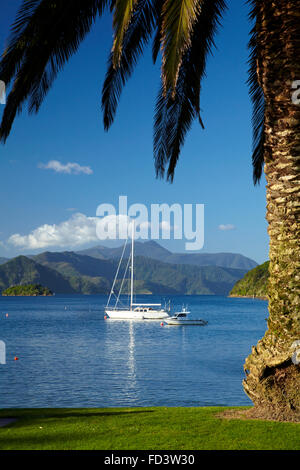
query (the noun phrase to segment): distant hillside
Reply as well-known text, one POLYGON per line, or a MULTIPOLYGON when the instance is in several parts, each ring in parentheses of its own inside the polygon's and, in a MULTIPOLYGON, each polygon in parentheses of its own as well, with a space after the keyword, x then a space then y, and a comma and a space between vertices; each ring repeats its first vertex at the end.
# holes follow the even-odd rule
MULTIPOLYGON (((196 253, 172 253, 154 241, 141 242, 137 241, 135 243, 135 255, 155 259, 166 263, 177 264, 185 264, 194 265, 199 267, 206 266, 216 266, 228 268, 241 269, 247 271, 257 266, 256 262, 242 255, 233 253, 218 253, 214 254, 196 253)), ((115 248, 109 248, 102 246, 97 246, 92 248, 78 252, 78 254, 85 255, 100 259, 119 259, 122 253, 123 246, 115 248)), ((127 245, 125 252, 125 256, 128 257, 130 253, 130 244, 127 245)))
MULTIPOLYGON (((0 267, 0 291, 10 286, 37 283, 48 286, 54 293, 108 294, 117 269, 118 260, 114 259, 110 260, 99 259, 71 252, 56 253, 46 252, 29 258, 22 256, 11 260, 0 267)), ((190 294, 227 295, 237 280, 242 278, 246 271, 237 269, 210 266, 200 267, 192 265, 179 265, 162 262, 154 259, 137 256, 135 260, 134 278, 135 282, 135 293, 140 294, 190 294)), ((124 259, 119 274, 118 289, 128 260, 124 259)), ((126 280, 123 286, 129 288, 126 280)))
MULTIPOLYGON (((201 267, 189 265, 177 265, 139 256, 135 256, 135 292, 140 293, 149 293, 158 294, 163 293, 196 294, 227 295, 230 290, 237 280, 243 277, 246 271, 242 270, 212 266, 201 267)), ((54 253, 47 252, 34 257, 35 261, 56 270, 67 279, 76 292, 89 293, 105 293, 109 291, 116 272, 119 259, 103 260, 72 252, 54 253)), ((125 257, 119 273, 119 278, 122 278, 127 261, 125 257)))
POLYGON ((10 260, 8 258, 0 257, 0 265, 1 265, 7 262, 8 261, 10 260))
POLYGON ((230 290, 235 283, 239 279, 245 274, 245 270, 241 270, 211 266, 202 267, 187 265, 177 265, 168 263, 164 263, 144 257, 137 257, 135 260, 135 277, 138 279, 143 279, 146 283, 149 282, 162 286, 166 292, 172 293, 198 295, 227 295, 230 290))
POLYGON ((66 279, 58 272, 41 265, 30 259, 24 256, 20 256, 15 258, 0 266, 0 290, 1 292, 10 287, 18 285, 39 284, 48 286, 51 291, 58 293, 74 293, 74 290, 66 279))
POLYGON ((169 256, 165 261, 169 263, 182 264, 187 264, 201 266, 217 266, 226 268, 241 269, 248 271, 250 269, 252 269, 257 266, 256 262, 244 256, 239 254, 229 253, 205 254, 194 253, 183 253, 185 254, 174 253, 169 256))
POLYGON ((269 263, 268 261, 263 264, 255 268, 247 273, 242 279, 237 282, 231 291, 230 294, 231 297, 253 297, 267 298, 267 283, 269 276, 269 263))
POLYGON ((82 255, 72 252, 45 252, 35 256, 31 256, 31 258, 38 263, 61 272, 64 275, 70 276, 83 275, 94 277, 101 276, 105 277, 109 279, 114 279, 116 261, 96 259, 93 257, 82 255))
POLYGON ((104 294, 109 292, 116 270, 116 263, 109 260, 102 260, 72 252, 52 253, 54 252, 46 252, 31 258, 39 264, 57 271, 67 280, 71 287, 76 292, 86 294, 104 294))

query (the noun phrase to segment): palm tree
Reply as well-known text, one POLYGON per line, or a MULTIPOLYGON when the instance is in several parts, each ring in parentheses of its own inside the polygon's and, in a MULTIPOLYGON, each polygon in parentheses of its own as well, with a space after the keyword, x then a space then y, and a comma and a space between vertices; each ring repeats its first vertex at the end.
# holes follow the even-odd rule
MULTIPOLYGON (((97 18, 109 7, 113 15, 114 39, 103 88, 102 103, 105 130, 109 129, 114 119, 122 89, 147 45, 152 39, 154 64, 161 51, 161 87, 157 98, 154 127, 154 157, 157 176, 173 180, 175 169, 186 134, 195 118, 203 125, 200 113, 200 93, 208 56, 214 47, 214 36, 226 8, 225 0, 24 0, 12 28, 10 41, 0 63, 0 79, 11 86, 0 129, 0 139, 5 142, 11 130, 16 114, 21 112, 24 102, 28 101, 29 113, 38 112, 42 102, 58 73, 70 57, 77 49, 97 18)), ((291 358, 291 345, 300 338, 300 244, 299 203, 300 187, 299 173, 300 161, 300 107, 292 102, 292 83, 300 77, 299 53, 300 41, 298 26, 300 11, 300 0, 248 0, 251 8, 250 16, 253 23, 250 42, 249 79, 250 94, 253 102, 253 152, 254 184, 259 181, 264 167, 267 181, 267 219, 269 223, 270 249, 269 311, 268 330, 246 360, 244 389, 254 403, 254 411, 257 415, 285 419, 300 419, 300 368, 291 358)))

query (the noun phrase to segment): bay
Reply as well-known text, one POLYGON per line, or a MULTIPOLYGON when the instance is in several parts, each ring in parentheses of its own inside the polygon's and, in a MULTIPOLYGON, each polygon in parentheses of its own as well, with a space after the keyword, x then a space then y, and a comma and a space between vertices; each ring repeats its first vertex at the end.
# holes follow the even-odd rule
MULTIPOLYGON (((159 322, 110 321, 104 319, 104 309, 107 300, 106 296, 59 295, 52 297, 0 297, 0 339, 6 344, 6 365, 0 365, 0 408, 69 407, 209 406, 241 406, 251 404, 242 387, 244 360, 266 330, 267 302, 255 299, 237 299, 218 296, 168 296, 175 310, 186 304, 191 311, 191 318, 202 318, 209 323, 205 326, 161 326, 159 322)), ((139 296, 137 301, 146 303, 165 301, 159 296, 139 296)))

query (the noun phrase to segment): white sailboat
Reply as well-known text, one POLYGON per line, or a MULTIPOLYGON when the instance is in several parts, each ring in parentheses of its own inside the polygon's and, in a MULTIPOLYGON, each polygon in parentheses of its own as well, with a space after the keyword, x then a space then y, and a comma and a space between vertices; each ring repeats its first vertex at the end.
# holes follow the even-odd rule
POLYGON ((111 319, 126 320, 159 320, 164 319, 169 317, 169 315, 166 308, 162 308, 162 304, 152 303, 134 303, 134 245, 135 225, 132 221, 132 232, 131 251, 131 255, 128 261, 120 287, 119 293, 116 295, 114 291, 120 268, 124 255, 127 242, 124 245, 123 250, 112 287, 105 310, 105 314, 111 319), (121 304, 120 297, 125 277, 129 266, 129 262, 131 262, 130 293, 130 301, 129 306, 119 307, 120 302, 121 304), (115 305, 111 308, 110 303, 113 295, 116 299, 115 305))

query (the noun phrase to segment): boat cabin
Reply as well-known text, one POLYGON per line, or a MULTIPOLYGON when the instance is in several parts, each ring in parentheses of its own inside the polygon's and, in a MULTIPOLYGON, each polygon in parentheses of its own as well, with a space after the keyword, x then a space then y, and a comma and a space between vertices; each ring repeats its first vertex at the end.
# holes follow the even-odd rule
POLYGON ((154 310, 150 307, 146 308, 142 307, 138 307, 133 310, 136 312, 146 312, 154 310))
POLYGON ((187 313, 176 313, 174 316, 177 318, 183 318, 187 316, 187 313))

